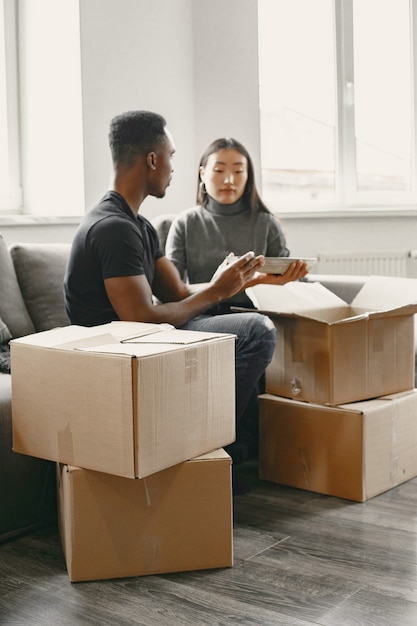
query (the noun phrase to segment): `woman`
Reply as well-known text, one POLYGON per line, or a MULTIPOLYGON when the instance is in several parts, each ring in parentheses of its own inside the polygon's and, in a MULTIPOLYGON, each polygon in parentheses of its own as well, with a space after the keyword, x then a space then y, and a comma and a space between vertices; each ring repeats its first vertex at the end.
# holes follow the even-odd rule
MULTIPOLYGON (((251 250, 257 255, 272 256, 290 256, 284 234, 277 218, 270 212, 261 199, 256 187, 253 162, 246 148, 237 140, 230 138, 221 138, 212 142, 201 156, 198 178, 197 206, 184 211, 175 218, 168 235, 166 245, 166 254, 177 267, 183 279, 192 284, 208 283, 219 266, 230 254, 240 256, 251 250)), ((307 273, 305 263, 299 262, 290 267, 283 275, 258 274, 253 284, 264 283, 283 284, 300 278, 307 273)), ((253 306, 246 294, 242 293, 206 312, 215 314, 230 313, 230 305, 248 307, 253 306)))
MULTIPOLYGON (((221 264, 233 261, 231 255, 240 256, 252 250, 256 256, 289 256, 286 240, 278 220, 267 208, 261 199, 256 187, 253 164, 247 149, 233 138, 221 138, 212 142, 201 156, 198 178, 197 206, 184 211, 174 219, 167 237, 166 254, 177 267, 183 279, 195 285, 209 282, 221 264)), ((242 418, 237 425, 237 441, 227 448, 236 464, 245 460, 248 456, 257 456, 257 394, 263 390, 263 381, 261 380, 242 418)), ((257 274, 251 284, 268 283, 281 285, 304 276, 307 272, 306 264, 298 260, 283 275, 257 274)), ((230 306, 254 307, 246 294, 243 292, 205 312, 214 315, 230 313, 230 306)))

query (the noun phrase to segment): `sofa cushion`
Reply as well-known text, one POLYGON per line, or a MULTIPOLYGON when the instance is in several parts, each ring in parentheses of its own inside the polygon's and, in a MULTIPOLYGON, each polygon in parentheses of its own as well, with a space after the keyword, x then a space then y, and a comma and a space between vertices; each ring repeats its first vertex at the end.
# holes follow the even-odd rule
POLYGON ((0 373, 10 373, 10 351, 9 342, 12 337, 10 332, 6 324, 0 319, 0 373))
POLYGON ((13 337, 18 337, 33 333, 35 329, 24 302, 17 279, 13 263, 5 242, 0 233, 0 317, 7 326, 10 332, 13 337))
POLYGON ((56 327, 70 325, 65 309, 63 281, 67 262, 70 250, 70 244, 65 243, 31 244, 20 244, 16 243, 9 246, 10 254, 13 260, 18 282, 28 310, 36 331, 48 330, 56 327))
POLYGON ((165 254, 165 246, 168 233, 170 227, 174 218, 175 218, 175 214, 163 214, 156 217, 151 220, 152 225, 154 226, 157 232, 161 249, 165 254))
POLYGON ((9 341, 12 337, 12 336, 9 329, 2 319, 0 317, 0 345, 5 343, 9 341))

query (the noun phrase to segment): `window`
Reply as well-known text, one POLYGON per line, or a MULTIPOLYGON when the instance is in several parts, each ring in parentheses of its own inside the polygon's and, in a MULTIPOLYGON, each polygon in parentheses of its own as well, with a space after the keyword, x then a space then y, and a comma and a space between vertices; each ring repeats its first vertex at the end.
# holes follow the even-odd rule
POLYGON ((40 2, 18 2, 14 0, 0 0, 0 214, 20 213, 42 219, 72 218, 83 214, 85 203, 82 114, 79 2, 58 3, 51 0, 40 2))
POLYGON ((414 113, 413 41, 417 42, 413 18, 416 0, 285 0, 258 0, 262 180, 263 194, 267 202, 280 210, 298 207, 311 210, 340 207, 357 207, 408 206, 414 208, 417 203, 415 150, 416 132, 414 113))
POLYGON ((19 208, 21 203, 21 197, 19 179, 18 138, 18 125, 17 86, 15 26, 15 3, 11 0, 0 0, 0 138, 0 211, 6 210, 10 212, 19 208))

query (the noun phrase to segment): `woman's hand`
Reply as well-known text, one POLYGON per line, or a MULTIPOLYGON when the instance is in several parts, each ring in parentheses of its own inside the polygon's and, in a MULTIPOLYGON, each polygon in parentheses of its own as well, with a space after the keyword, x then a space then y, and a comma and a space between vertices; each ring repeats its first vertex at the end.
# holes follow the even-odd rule
POLYGON ((256 272, 249 286, 254 286, 258 284, 263 284, 284 285, 290 282, 298 280, 302 278, 308 274, 307 264, 299 259, 298 261, 291 263, 287 270, 282 274, 268 274, 260 272, 256 272))

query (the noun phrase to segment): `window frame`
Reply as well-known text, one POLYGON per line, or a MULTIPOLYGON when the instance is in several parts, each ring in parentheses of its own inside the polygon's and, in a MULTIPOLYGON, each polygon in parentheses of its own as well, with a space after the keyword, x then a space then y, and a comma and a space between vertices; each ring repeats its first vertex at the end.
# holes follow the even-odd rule
POLYGON ((357 189, 354 88, 355 88, 354 65, 353 0, 333 0, 334 45, 335 65, 336 115, 335 178, 335 199, 311 203, 303 202, 295 203, 285 209, 285 213, 292 214, 301 212, 310 214, 334 211, 338 213, 366 208, 372 211, 385 211, 391 209, 409 211, 417 209, 417 113, 416 109, 417 97, 417 0, 409 0, 410 19, 411 89, 411 101, 413 137, 411 155, 412 167, 411 190, 403 191, 361 191, 357 189))
POLYGON ((0 9, 3 13, 5 42, 5 71, 7 120, 9 171, 9 193, 0 196, 0 214, 20 213, 22 209, 22 198, 20 164, 19 115, 18 80, 17 47, 17 6, 15 0, 0 0, 0 9))

